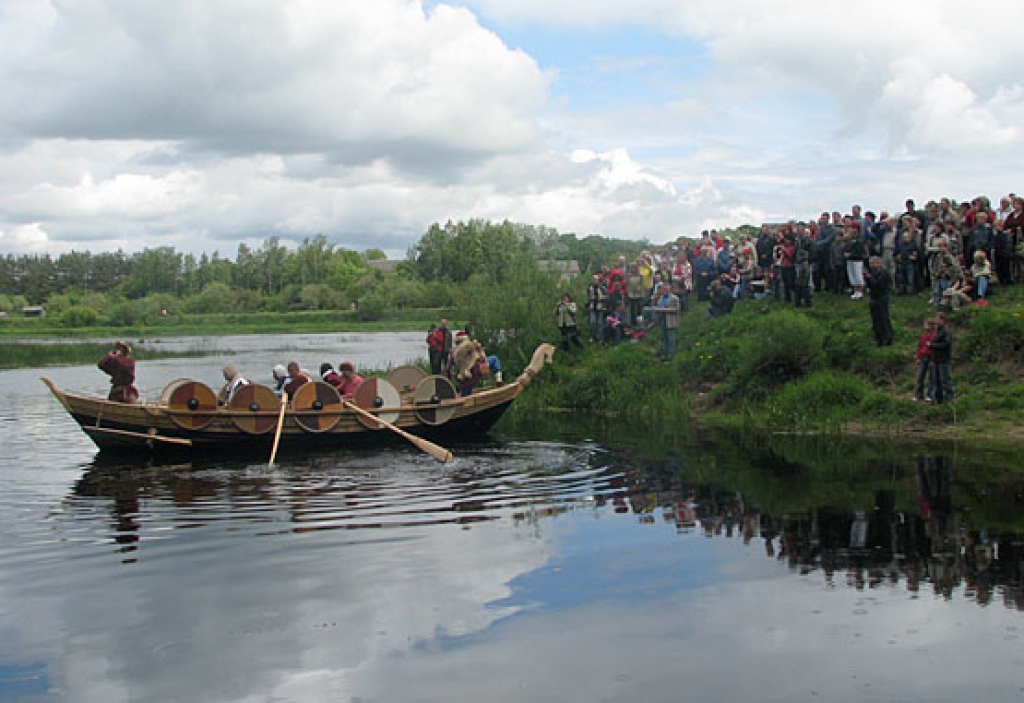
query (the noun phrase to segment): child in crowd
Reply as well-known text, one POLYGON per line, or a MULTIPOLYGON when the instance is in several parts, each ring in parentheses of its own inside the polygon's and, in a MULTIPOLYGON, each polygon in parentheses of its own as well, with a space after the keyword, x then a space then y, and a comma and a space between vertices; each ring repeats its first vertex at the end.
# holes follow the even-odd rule
POLYGON ((924 323, 924 329, 918 340, 915 358, 918 363, 918 370, 915 391, 913 398, 914 402, 926 401, 933 402, 930 375, 931 359, 931 353, 930 344, 934 338, 935 328, 933 320, 927 319, 924 323))
POLYGON ((975 292, 978 300, 985 300, 992 271, 990 263, 985 252, 979 249, 975 251, 972 265, 970 270, 975 284, 975 292))

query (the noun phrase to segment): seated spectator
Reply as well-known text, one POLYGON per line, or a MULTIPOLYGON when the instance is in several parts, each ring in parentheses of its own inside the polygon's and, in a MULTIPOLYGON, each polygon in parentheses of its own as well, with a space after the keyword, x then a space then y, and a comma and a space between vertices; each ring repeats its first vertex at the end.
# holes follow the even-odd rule
POLYGON ((724 286, 721 281, 715 280, 710 287, 710 298, 709 313, 711 317, 720 317, 731 313, 733 309, 734 299, 729 291, 724 286))
POLYGON ((973 300, 972 295, 974 291, 974 286, 972 278, 970 274, 966 274, 962 279, 957 281, 943 291, 942 298, 941 307, 954 311, 958 311, 963 305, 970 304, 973 300))
POLYGON ((979 249, 975 251, 974 258, 970 271, 975 283, 976 294, 979 300, 985 300, 991 275, 991 268, 990 263, 984 251, 979 249))

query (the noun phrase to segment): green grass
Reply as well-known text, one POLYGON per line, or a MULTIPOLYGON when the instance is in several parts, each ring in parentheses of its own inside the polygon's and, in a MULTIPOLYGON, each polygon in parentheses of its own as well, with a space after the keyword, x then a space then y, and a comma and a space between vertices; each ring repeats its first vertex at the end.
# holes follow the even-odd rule
POLYGON ((891 307, 895 345, 879 348, 874 344, 867 301, 825 294, 816 297, 813 309, 797 309, 770 299, 740 302, 732 315, 711 320, 704 304, 693 301, 679 328, 677 354, 669 361, 656 360, 657 332, 640 345, 592 346, 581 353, 556 355, 556 363, 523 400, 529 407, 555 407, 567 410, 629 415, 764 431, 900 434, 992 438, 998 441, 1024 442, 1020 421, 1024 392, 1024 285, 998 288, 988 307, 973 307, 948 315, 954 338, 953 368, 957 402, 948 406, 931 406, 911 401, 917 366, 914 356, 923 321, 935 314, 925 295, 892 298, 891 307))

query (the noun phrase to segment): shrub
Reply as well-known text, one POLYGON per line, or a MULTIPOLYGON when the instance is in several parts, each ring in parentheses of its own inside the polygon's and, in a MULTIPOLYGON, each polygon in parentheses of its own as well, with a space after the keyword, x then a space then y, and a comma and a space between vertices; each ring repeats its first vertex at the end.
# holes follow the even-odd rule
POLYGON ((59 320, 61 325, 72 328, 86 327, 96 325, 100 317, 99 312, 92 308, 81 306, 72 306, 67 309, 60 315, 59 320))
POLYGON ((970 308, 970 316, 965 318, 969 323, 969 328, 959 345, 955 345, 954 352, 959 356, 994 362, 1010 360, 1019 363, 1024 356, 1024 315, 1019 311, 1001 310, 990 308, 970 308))
POLYGON ((869 388, 859 377, 843 372, 820 371, 812 374, 805 379, 786 385, 769 402, 769 414, 774 422, 785 425, 805 427, 849 420, 857 413, 862 401, 870 392, 869 388))
POLYGON ((756 395, 764 394, 768 390, 804 377, 822 367, 825 356, 823 349, 823 335, 819 327, 812 319, 788 310, 781 310, 767 316, 756 318, 750 324, 750 333, 741 339, 735 350, 736 357, 735 366, 730 383, 735 389, 756 395))

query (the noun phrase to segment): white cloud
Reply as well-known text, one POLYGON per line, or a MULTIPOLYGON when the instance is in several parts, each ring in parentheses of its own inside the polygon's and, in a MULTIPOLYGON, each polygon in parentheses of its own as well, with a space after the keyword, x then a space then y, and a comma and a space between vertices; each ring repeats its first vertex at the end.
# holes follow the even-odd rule
POLYGON ((0 250, 14 251, 28 253, 44 253, 48 250, 49 238, 38 222, 17 226, 8 231, 0 230, 0 250))
POLYGON ((86 4, 9 0, 0 30, 0 229, 9 250, 159 246, 233 254, 239 241, 258 242, 273 234, 291 243, 322 232, 339 245, 357 249, 378 246, 398 257, 435 221, 484 217, 548 225, 570 233, 665 239, 786 213, 801 218, 857 200, 876 210, 904 199, 1012 191, 1024 117, 1023 46, 1018 38, 1024 7, 1008 1, 983 0, 967 9, 952 1, 776 2, 767 13, 756 0, 614 1, 465 0, 460 2, 291 0, 281 3, 101 0, 86 4), (46 236, 13 237, 26 226, 46 236), (559 64, 566 51, 574 52, 571 69, 559 64))

